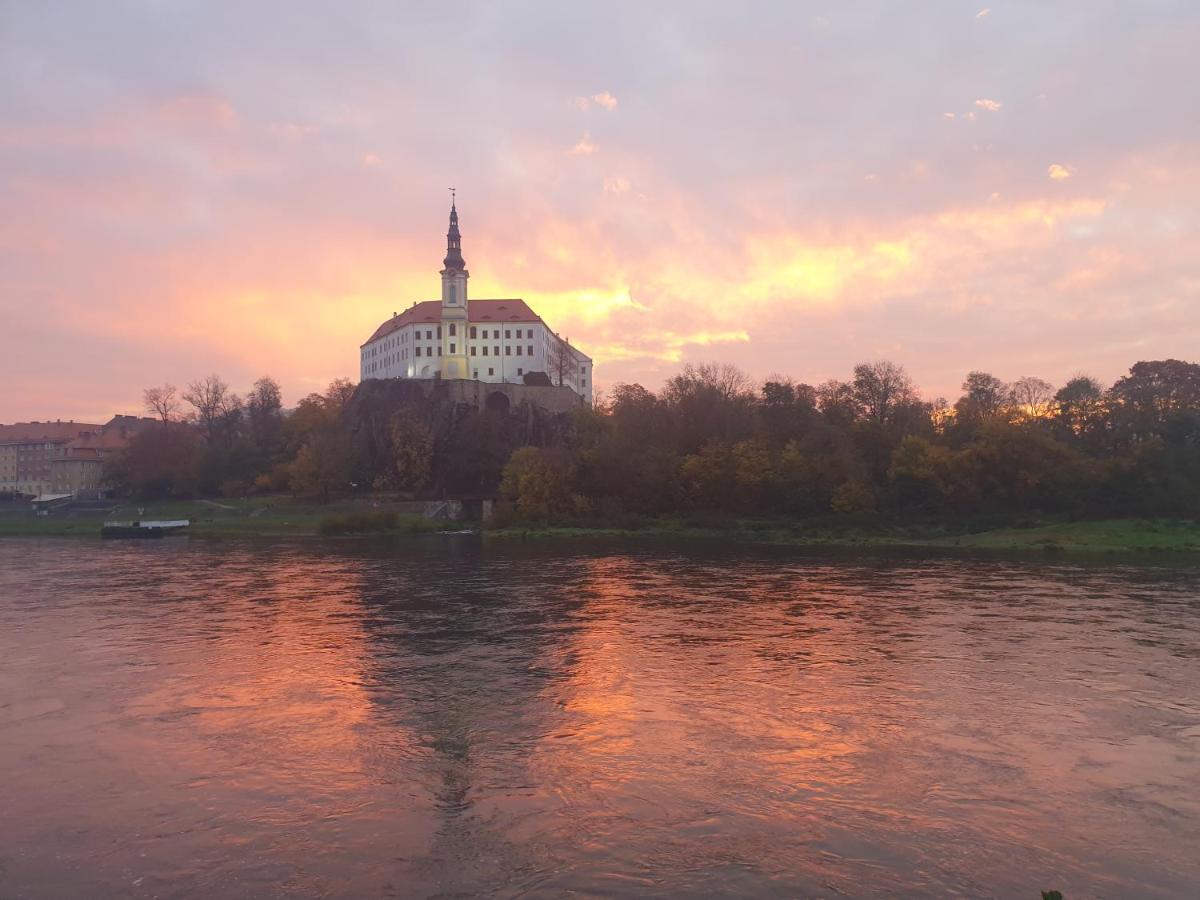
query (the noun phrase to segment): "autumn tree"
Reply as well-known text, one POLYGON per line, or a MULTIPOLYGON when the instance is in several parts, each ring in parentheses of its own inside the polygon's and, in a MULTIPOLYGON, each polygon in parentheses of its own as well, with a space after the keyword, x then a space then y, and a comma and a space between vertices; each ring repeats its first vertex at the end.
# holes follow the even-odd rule
POLYGON ((177 389, 174 385, 167 383, 160 386, 145 389, 143 393, 143 399, 146 410, 161 420, 164 426, 177 419, 180 407, 177 389))
POLYGON ((242 411, 241 400, 220 377, 215 374, 189 384, 187 391, 181 397, 194 408, 192 415, 206 441, 211 445, 222 438, 228 440, 236 431, 242 411))
POLYGON ((389 435, 391 450, 391 467, 384 479, 400 490, 418 491, 425 487, 429 480, 432 468, 434 442, 432 432, 410 409, 404 408, 393 415, 389 427, 389 435))
POLYGON ((568 454, 562 451, 528 446, 515 450, 504 469, 500 487, 501 496, 513 503, 521 517, 536 524, 557 520, 571 513, 574 466, 568 454))
POLYGON ((1040 378, 1029 376, 1016 380, 1009 388, 1011 401, 1020 415, 1030 420, 1041 420, 1049 417, 1054 410, 1055 400, 1055 390, 1052 384, 1040 378))
POLYGON ((853 398, 860 413, 865 419, 879 425, 887 425, 892 421, 898 409, 919 401, 911 379, 900 365, 884 360, 855 366, 852 387, 853 398))
POLYGON ((271 455, 277 452, 282 443, 283 418, 282 413, 282 394, 279 384, 272 378, 265 376, 256 381, 245 402, 251 442, 257 449, 265 454, 271 455))

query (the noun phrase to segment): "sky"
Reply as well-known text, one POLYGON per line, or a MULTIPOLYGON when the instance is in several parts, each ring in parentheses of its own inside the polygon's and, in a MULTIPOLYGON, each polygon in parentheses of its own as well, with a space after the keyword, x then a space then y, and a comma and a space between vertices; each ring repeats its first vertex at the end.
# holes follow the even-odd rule
POLYGON ((391 312, 439 295, 450 185, 456 187, 472 297, 523 297, 552 327, 594 358, 597 388, 633 381, 655 389, 688 362, 731 362, 758 380, 777 373, 810 383, 849 378, 855 363, 888 358, 904 365, 925 396, 955 398, 966 372, 983 369, 1007 380, 1033 374, 1058 384, 1081 372, 1111 383, 1138 359, 1200 357, 1200 4, 1192 0, 977 2, 451 2, 78 2, 0 0, 0 422, 54 418, 96 421, 139 411, 144 387, 218 374, 241 392, 262 374, 278 379, 287 405, 338 377, 357 378, 359 346, 391 312))

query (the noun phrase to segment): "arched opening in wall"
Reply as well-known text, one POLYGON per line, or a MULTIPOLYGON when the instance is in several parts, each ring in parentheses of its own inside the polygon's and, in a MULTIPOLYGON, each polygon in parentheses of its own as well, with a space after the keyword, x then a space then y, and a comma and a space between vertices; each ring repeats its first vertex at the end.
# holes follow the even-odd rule
POLYGON ((506 413, 510 410, 510 399, 503 393, 496 391, 488 395, 485 402, 486 411, 506 413))
POLYGON ((421 369, 420 374, 422 378, 426 378, 430 376, 430 365, 424 365, 421 369))

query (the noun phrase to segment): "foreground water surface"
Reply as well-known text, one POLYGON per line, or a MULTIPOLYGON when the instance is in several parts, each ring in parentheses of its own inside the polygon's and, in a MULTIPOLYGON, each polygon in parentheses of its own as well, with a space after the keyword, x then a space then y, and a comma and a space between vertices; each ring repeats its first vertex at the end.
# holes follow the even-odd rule
POLYGON ((1051 886, 1071 897, 1196 897, 1200 881, 1200 568, 978 560, 589 547, 484 547, 471 537, 403 543, 0 540, 0 897, 96 897, 710 895, 1034 897, 1051 886))

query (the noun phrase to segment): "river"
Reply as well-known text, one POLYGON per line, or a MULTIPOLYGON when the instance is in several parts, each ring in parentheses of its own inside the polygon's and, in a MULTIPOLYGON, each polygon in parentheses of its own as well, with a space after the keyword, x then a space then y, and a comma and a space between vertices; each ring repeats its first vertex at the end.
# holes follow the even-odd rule
POLYGON ((469 536, 397 542, 0 540, 0 897, 541 896, 893 896, 1032 897, 1051 887, 1079 897, 1196 897, 1200 883, 1200 567, 1084 563, 577 544, 488 546, 469 536))

